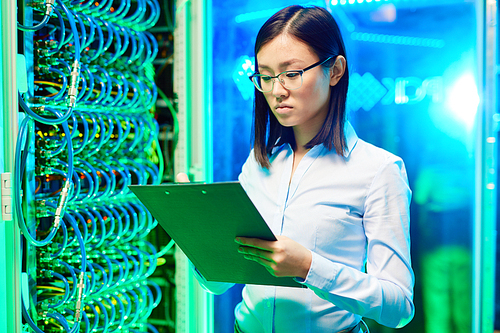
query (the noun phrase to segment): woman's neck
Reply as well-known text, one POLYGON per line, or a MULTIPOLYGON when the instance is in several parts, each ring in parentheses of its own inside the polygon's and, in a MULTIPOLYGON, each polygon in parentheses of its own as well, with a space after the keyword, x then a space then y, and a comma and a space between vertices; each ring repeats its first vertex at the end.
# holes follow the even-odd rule
POLYGON ((311 141, 317 134, 319 131, 319 127, 317 130, 315 129, 305 131, 300 129, 296 127, 293 128, 293 129, 295 141, 295 150, 294 148, 295 153, 304 153, 308 151, 310 149, 305 148, 305 145, 311 141))

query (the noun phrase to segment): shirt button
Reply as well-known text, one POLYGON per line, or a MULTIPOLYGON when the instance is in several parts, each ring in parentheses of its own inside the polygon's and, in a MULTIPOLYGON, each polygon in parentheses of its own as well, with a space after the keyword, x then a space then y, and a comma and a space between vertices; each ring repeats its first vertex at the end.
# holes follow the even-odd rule
POLYGON ((269 309, 271 306, 271 302, 269 301, 268 300, 266 304, 269 309))

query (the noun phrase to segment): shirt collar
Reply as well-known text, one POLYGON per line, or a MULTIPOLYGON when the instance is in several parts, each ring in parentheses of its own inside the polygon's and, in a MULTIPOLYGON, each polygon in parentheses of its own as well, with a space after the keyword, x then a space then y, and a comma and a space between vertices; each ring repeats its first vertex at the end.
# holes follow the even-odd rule
MULTIPOLYGON (((348 158, 352 150, 355 146, 358 140, 358 137, 353 127, 349 121, 346 121, 344 127, 344 133, 346 141, 346 150, 344 153, 344 158, 348 158)), ((286 147, 290 147, 289 143, 285 143, 281 145, 274 147, 271 152, 271 155, 273 155, 278 151, 282 149, 286 146, 286 147)))
POLYGON ((346 150, 344 153, 344 158, 348 158, 351 152, 355 146, 358 140, 358 137, 353 127, 349 121, 346 121, 346 122, 344 126, 344 133, 346 141, 346 150))

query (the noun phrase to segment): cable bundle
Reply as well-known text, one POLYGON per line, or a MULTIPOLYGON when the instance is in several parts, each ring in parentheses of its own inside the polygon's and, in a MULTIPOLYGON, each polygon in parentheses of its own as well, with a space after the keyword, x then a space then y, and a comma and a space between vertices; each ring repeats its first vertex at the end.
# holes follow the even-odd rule
POLYGON ((146 279, 155 271, 159 254, 145 238, 157 222, 127 188, 132 184, 156 184, 161 183, 162 161, 158 143, 158 125, 151 114, 157 98, 156 86, 150 74, 153 62, 158 52, 158 45, 153 35, 145 31, 157 22, 160 12, 157 0, 112 0, 90 1, 47 0, 32 4, 35 10, 33 26, 17 24, 20 29, 33 35, 33 54, 26 54, 29 66, 33 71, 33 87, 26 96, 19 95, 20 107, 26 113, 21 123, 17 145, 14 177, 15 213, 26 242, 24 258, 35 256, 36 268, 26 265, 33 281, 28 304, 23 307, 23 318, 35 332, 157 332, 147 319, 160 300, 161 291, 158 285, 146 279))

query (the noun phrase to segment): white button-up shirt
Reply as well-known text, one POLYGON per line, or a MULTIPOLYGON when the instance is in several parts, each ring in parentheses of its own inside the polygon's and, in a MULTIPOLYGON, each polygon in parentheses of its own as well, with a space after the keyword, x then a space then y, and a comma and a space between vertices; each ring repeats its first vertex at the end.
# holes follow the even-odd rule
MULTIPOLYGON (((243 301, 235 308, 235 316, 241 330, 246 333, 322 332, 336 332, 355 325, 363 316, 390 327, 401 327, 408 323, 414 315, 413 294, 414 277, 410 261, 409 207, 411 195, 403 162, 399 157, 359 139, 351 125, 347 122, 345 129, 347 148, 346 156, 339 156, 334 150, 329 151, 322 145, 315 146, 303 157, 290 181, 293 162, 293 151, 287 143, 273 150, 270 169, 263 169, 256 161, 252 152, 243 167, 239 180, 250 198, 272 230, 274 234, 286 236, 298 242, 310 250, 312 254, 312 263, 306 279, 295 279, 307 287, 302 289, 283 287, 248 285, 243 289, 243 301)), ((198 276, 201 283, 209 290, 216 293, 223 292, 232 285, 209 282, 198 276)))

